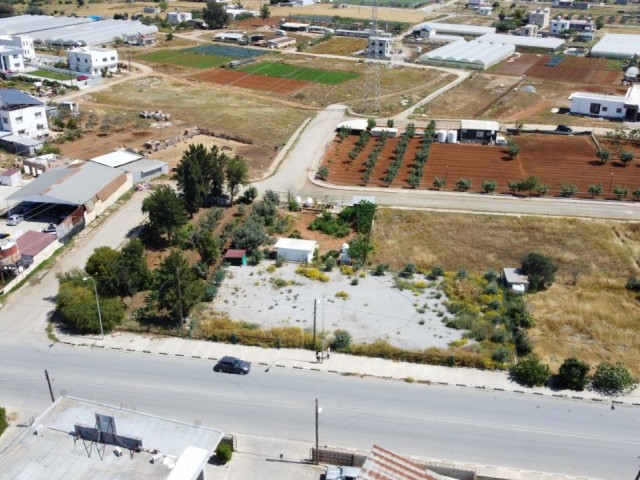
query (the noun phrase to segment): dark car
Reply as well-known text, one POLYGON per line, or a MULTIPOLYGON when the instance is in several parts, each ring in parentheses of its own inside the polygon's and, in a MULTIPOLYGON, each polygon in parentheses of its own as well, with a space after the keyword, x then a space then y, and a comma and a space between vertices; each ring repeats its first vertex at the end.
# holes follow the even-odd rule
POLYGON ((57 233, 57 228, 55 224, 51 223, 47 226, 47 227, 42 230, 43 233, 47 233, 56 235, 57 233))
POLYGON ((566 125, 558 125, 555 130, 555 131, 560 132, 570 133, 573 131, 572 128, 566 125))
POLYGON ((221 372, 233 374, 239 374, 244 375, 249 373, 250 369, 250 363, 235 357, 225 356, 219 360, 213 369, 216 372, 221 372))

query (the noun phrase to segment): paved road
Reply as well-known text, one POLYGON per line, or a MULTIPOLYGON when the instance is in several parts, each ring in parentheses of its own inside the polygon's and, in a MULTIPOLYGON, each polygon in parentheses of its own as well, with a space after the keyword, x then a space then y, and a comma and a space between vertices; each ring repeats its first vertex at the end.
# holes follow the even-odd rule
POLYGON ((47 368, 53 379, 54 391, 118 405, 122 404, 183 421, 199 421, 226 431, 314 442, 314 398, 318 398, 322 407, 320 431, 322 444, 368 449, 374 442, 404 454, 473 463, 499 465, 599 478, 633 478, 639 447, 640 410, 636 407, 618 407, 612 411, 608 405, 511 394, 348 377, 322 373, 272 369, 268 374, 256 365, 248 377, 212 373, 212 361, 73 348, 58 344, 49 348, 45 345, 34 346, 28 350, 0 340, 0 376, 3 380, 2 402, 44 408, 48 403, 48 391, 41 371, 47 368))

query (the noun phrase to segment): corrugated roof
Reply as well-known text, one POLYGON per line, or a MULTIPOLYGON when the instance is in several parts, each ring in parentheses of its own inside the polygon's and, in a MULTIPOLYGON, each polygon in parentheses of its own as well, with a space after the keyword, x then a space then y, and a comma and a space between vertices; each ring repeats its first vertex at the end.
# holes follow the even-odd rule
POLYGON ((57 236, 46 233, 38 232, 30 230, 21 235, 16 241, 19 251, 22 255, 30 256, 32 257, 38 254, 52 243, 57 240, 57 236))
POLYGON ((13 168, 5 171, 0 174, 0 176, 5 177, 9 177, 17 173, 20 173, 20 170, 15 168, 13 168))
POLYGON ((157 33, 158 29, 155 25, 146 26, 139 21, 125 20, 114 20, 110 19, 85 24, 42 30, 35 32, 31 35, 35 42, 60 41, 67 42, 74 44, 81 42, 91 46, 112 43, 115 37, 122 37, 126 35, 147 34, 157 33))
POLYGON ((119 169, 130 173, 133 172, 146 172, 160 168, 168 167, 168 163, 163 161, 143 158, 142 159, 120 166, 119 169))
POLYGON ((0 89, 0 98, 5 105, 10 106, 36 106, 43 105, 43 103, 37 99, 19 90, 15 89, 0 89))
POLYGON ((94 22, 92 19, 84 17, 57 17, 42 15, 20 15, 22 16, 9 17, 0 19, 0 35, 6 35, 25 34, 39 31, 47 29, 58 28, 65 26, 94 22))
POLYGON ((358 476, 358 480, 439 480, 447 478, 429 471, 423 467, 412 462, 392 452, 382 448, 375 444, 363 465, 358 476))
POLYGON ((240 249, 230 249, 225 253, 224 258, 235 259, 242 259, 246 254, 246 250, 240 249))
POLYGON ((308 240, 288 238, 280 238, 275 245, 275 248, 282 248, 295 250, 312 251, 317 247, 317 242, 313 240, 308 240))
POLYGON ((419 57, 419 61, 429 63, 430 59, 436 62, 446 62, 466 64, 475 64, 483 68, 486 68, 510 56, 515 50, 514 45, 507 45, 499 43, 487 43, 474 40, 470 42, 462 41, 454 42, 424 54, 419 57))
POLYGON ((461 120, 461 130, 473 130, 498 131, 500 126, 498 122, 494 121, 476 120, 461 120))
POLYGON ((613 58, 625 58, 640 54, 640 35, 622 34, 606 34, 591 50, 591 55, 595 56, 613 58))
POLYGON ((522 274, 521 270, 516 268, 503 268, 503 273, 505 280, 509 283, 519 283, 528 284, 529 280, 527 275, 522 274))
POLYGON ((25 201, 48 203, 56 203, 72 205, 82 205, 86 203, 112 182, 118 178, 125 175, 122 171, 91 162, 77 164, 73 164, 63 167, 52 168, 46 171, 27 185, 8 197, 7 200, 18 202, 25 201))
POLYGON ((521 47, 555 50, 565 44, 565 40, 558 38, 550 38, 532 37, 502 34, 488 34, 482 36, 477 39, 478 42, 496 42, 513 45, 521 47))
POLYGON ((90 161, 113 168, 121 166, 135 161, 143 158, 143 155, 138 154, 125 150, 119 150, 114 152, 113 152, 90 159, 90 161))
POLYGON ((481 35, 495 33, 496 29, 493 27, 477 26, 473 25, 453 24, 434 22, 426 22, 421 25, 421 27, 426 27, 437 30, 435 32, 458 33, 472 35, 481 35))

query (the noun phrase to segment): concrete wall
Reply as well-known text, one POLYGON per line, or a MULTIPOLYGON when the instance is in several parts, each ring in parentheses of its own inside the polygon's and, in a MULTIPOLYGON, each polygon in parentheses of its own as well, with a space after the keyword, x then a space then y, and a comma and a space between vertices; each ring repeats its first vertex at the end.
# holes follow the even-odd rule
POLYGON ((98 200, 95 202, 93 210, 90 212, 85 211, 84 216, 86 225, 89 225, 93 221, 108 208, 112 205, 123 195, 131 189, 133 185, 131 177, 127 175, 126 180, 109 198, 104 201, 98 200))

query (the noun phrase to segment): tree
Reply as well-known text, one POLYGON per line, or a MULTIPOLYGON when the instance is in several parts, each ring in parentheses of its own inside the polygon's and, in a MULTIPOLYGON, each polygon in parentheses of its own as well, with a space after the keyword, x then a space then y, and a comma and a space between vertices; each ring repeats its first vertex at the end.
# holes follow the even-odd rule
POLYGON ((433 186, 438 190, 445 186, 446 182, 445 178, 441 177, 435 177, 433 182, 433 186))
POLYGON ((202 229, 195 237, 195 244, 202 262, 208 265, 214 264, 217 260, 220 254, 218 243, 218 240, 213 236, 211 232, 202 229))
POLYGON ((349 244, 349 255, 351 259, 364 265, 366 262, 368 256, 374 249, 364 237, 360 236, 359 238, 352 240, 349 244))
POLYGON ((80 7, 84 6, 85 2, 85 0, 76 0, 76 2, 78 6, 79 7, 80 7))
POLYGON ((537 193, 541 196, 543 196, 548 193, 548 192, 550 188, 549 184, 539 184, 536 189, 537 193))
POLYGON ((574 358, 569 358, 564 360, 563 364, 559 367, 558 378, 561 387, 577 391, 583 391, 587 384, 588 380, 587 375, 591 367, 586 363, 574 358))
POLYGON ((110 247, 104 246, 95 249, 85 264, 85 272, 94 279, 97 285, 98 292, 103 296, 112 297, 118 294, 115 279, 116 279, 115 270, 121 254, 110 247))
POLYGON ((634 155, 632 152, 622 150, 619 154, 619 158, 622 163, 626 166, 629 163, 635 159, 634 155))
POLYGON ((538 253, 533 252, 526 255, 523 259, 521 269, 524 274, 527 275, 530 283, 529 288, 532 291, 546 290, 553 282, 557 268, 550 258, 538 253))
POLYGON ((232 242, 235 248, 246 249, 251 253, 266 242, 268 238, 262 218, 255 214, 251 214, 244 223, 244 224, 235 229, 232 242))
POLYGON ((516 365, 512 367, 510 372, 513 379, 520 384, 530 387, 539 386, 544 386, 547 382, 550 376, 550 370, 547 364, 542 364, 537 357, 530 357, 522 360, 516 365))
POLYGON ((149 299, 160 309, 166 311, 168 316, 177 323, 181 324, 183 319, 187 317, 191 311, 203 298, 205 290, 205 284, 189 266, 183 254, 177 250, 173 250, 161 263, 153 273, 153 280, 149 299))
POLYGON ((561 196, 567 198, 571 197, 576 193, 578 192, 578 189, 576 185, 570 184, 562 184, 561 187, 561 196))
POLYGON ((602 164, 606 164, 610 159, 610 155, 611 155, 609 151, 605 149, 599 149, 597 153, 597 156, 600 160, 602 164))
POLYGON ((246 160, 236 155, 227 162, 225 171, 227 184, 231 201, 232 204, 239 185, 245 185, 249 183, 249 169, 246 160))
POLYGON ((268 5, 266 3, 261 6, 259 15, 261 19, 265 20, 269 18, 271 14, 271 12, 268 5))
POLYGON ((229 158, 225 153, 220 151, 217 146, 211 146, 211 162, 210 169, 205 174, 209 180, 211 189, 211 194, 215 197, 219 197, 223 195, 226 175, 226 169, 229 158))
POLYGON ((390 117, 387 121, 387 127, 389 128, 393 128, 394 126, 394 120, 391 118, 390 117))
POLYGON ((463 179, 459 179, 456 183, 456 185, 459 191, 464 192, 468 191, 471 188, 472 184, 472 180, 467 178, 461 178, 463 179))
POLYGON ((160 235, 166 235, 170 244, 172 242, 174 234, 179 228, 187 223, 187 213, 183 201, 175 192, 171 187, 164 185, 157 189, 148 197, 143 201, 142 208, 143 213, 148 213, 149 217, 149 222, 148 226, 152 234, 160 235))
POLYGON ((602 187, 601 183, 596 185, 590 185, 588 188, 588 193, 592 195, 592 198, 594 198, 602 193, 602 187))
POLYGON ((376 120, 373 118, 368 118, 367 123, 367 128, 366 126, 367 131, 369 131, 376 127, 376 120))
POLYGON ((482 184, 482 188, 485 193, 492 193, 496 190, 498 185, 496 181, 492 179, 488 179, 490 180, 483 180, 482 184))
POLYGON ((324 181, 328 178, 329 174, 329 170, 327 166, 325 165, 324 165, 319 168, 317 172, 316 177, 324 181))
POLYGON ((334 333, 334 340, 332 344, 334 350, 339 351, 348 351, 352 338, 351 334, 347 330, 341 329, 337 329, 334 333))
POLYGON ((616 186, 613 188, 613 192, 618 198, 620 200, 624 199, 628 194, 628 188, 624 186, 616 186))
MULTIPOLYGON (((59 276, 59 289, 57 297, 57 311, 62 324, 81 333, 100 333, 100 325, 95 293, 91 282, 82 280, 86 277, 86 273, 76 269, 59 276)), ((104 332, 109 332, 124 319, 125 310, 122 301, 119 297, 109 298, 98 296, 100 308, 100 313, 104 332)))
POLYGON ((514 142, 510 142, 508 146, 508 152, 510 159, 515 159, 519 153, 520 151, 520 147, 514 142))
POLYGON ((597 367, 594 373, 592 381, 592 385, 595 390, 604 394, 611 395, 619 395, 631 390, 635 387, 636 381, 626 368, 619 362, 613 364, 606 362, 602 362, 597 367))
POLYGON ((199 210, 202 205, 204 200, 210 189, 205 173, 209 168, 211 162, 210 153, 202 144, 196 145, 191 144, 184 153, 180 162, 177 166, 174 178, 177 182, 180 191, 180 195, 184 202, 187 210, 191 216, 199 210))
POLYGON ((113 281, 117 294, 123 297, 131 297, 136 293, 145 290, 149 287, 151 279, 151 274, 146 261, 144 247, 143 243, 138 239, 132 239, 124 246, 116 263, 114 270, 114 279, 113 281))
POLYGON ((208 1, 207 6, 203 9, 203 13, 202 17, 204 21, 208 24, 210 29, 219 29, 223 28, 228 25, 230 21, 230 17, 224 8, 222 3, 218 3, 214 1, 208 1))

